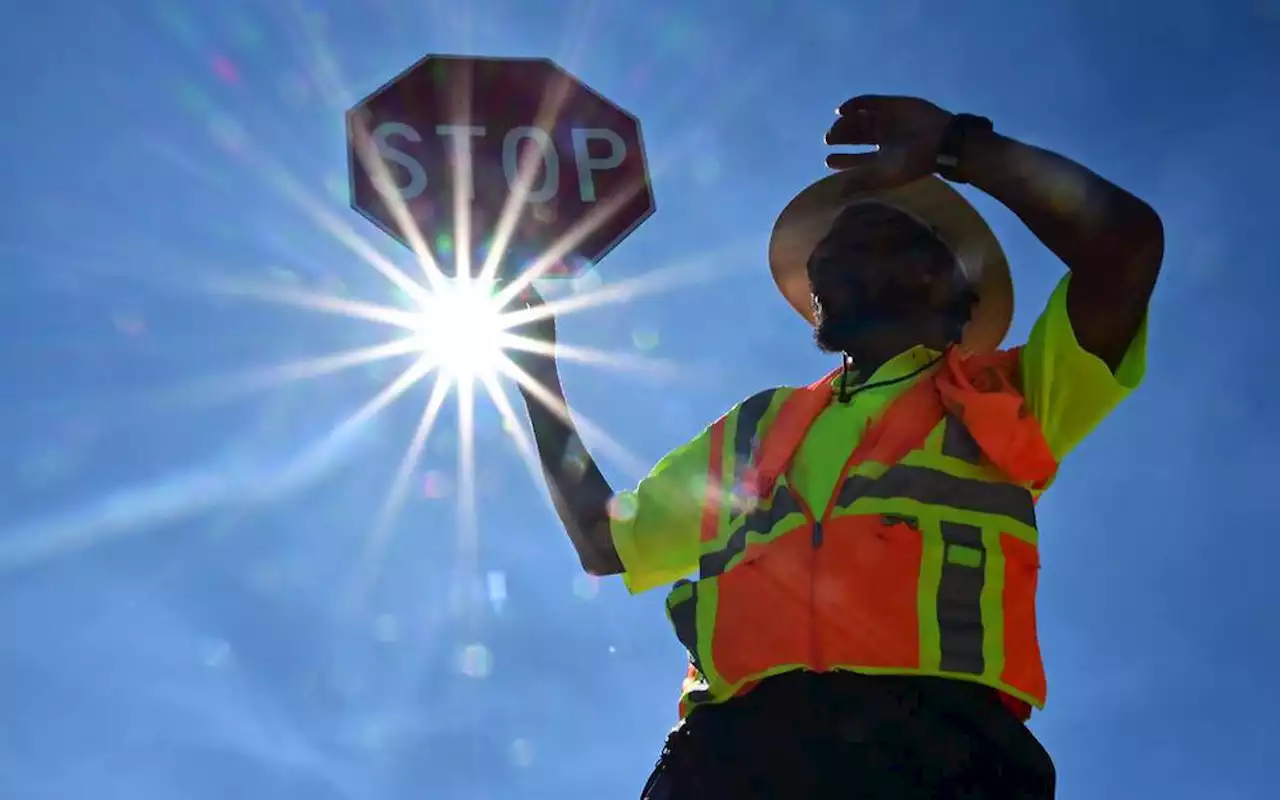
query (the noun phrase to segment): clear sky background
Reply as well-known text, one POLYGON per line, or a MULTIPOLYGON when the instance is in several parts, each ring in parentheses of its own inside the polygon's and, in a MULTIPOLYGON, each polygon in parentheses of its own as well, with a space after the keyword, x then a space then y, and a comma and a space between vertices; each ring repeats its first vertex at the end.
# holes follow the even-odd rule
MULTIPOLYGON (((15 800, 634 798, 673 720, 684 655, 666 626, 660 590, 631 599, 616 580, 585 579, 548 503, 487 400, 476 408, 476 521, 459 512, 457 412, 450 401, 412 479, 375 579, 353 604, 343 601, 431 384, 420 384, 367 425, 335 438, 330 433, 398 373, 390 361, 303 381, 245 382, 246 372, 380 341, 382 326, 214 291, 228 277, 390 304, 391 286, 313 218, 326 212, 409 271, 410 255, 347 207, 343 110, 427 52, 551 56, 643 120, 659 211, 572 291, 585 292, 669 267, 700 280, 563 318, 562 340, 676 363, 674 375, 569 365, 563 375, 572 405, 631 454, 616 458, 599 434, 586 439, 618 488, 754 389, 810 380, 830 367, 769 280, 764 245, 775 215, 800 187, 824 173, 822 136, 837 104, 855 93, 907 93, 994 118, 1000 131, 1073 157, 1144 197, 1164 215, 1169 246, 1152 313, 1147 382, 1073 455, 1043 503, 1041 621, 1050 703, 1031 723, 1057 760, 1062 798, 1272 798, 1279 712, 1275 482, 1276 207, 1280 4, 1269 2, 999 2, 750 0, 565 2, 546 0, 116 2, 6 2, 0 28, 0 70, 6 110, 0 130, 0 448, 0 797, 15 800), (268 162, 303 188, 290 196, 268 162)), ((1012 259, 1019 305, 1010 343, 1021 341, 1064 268, 1004 208, 976 196, 1012 259)))

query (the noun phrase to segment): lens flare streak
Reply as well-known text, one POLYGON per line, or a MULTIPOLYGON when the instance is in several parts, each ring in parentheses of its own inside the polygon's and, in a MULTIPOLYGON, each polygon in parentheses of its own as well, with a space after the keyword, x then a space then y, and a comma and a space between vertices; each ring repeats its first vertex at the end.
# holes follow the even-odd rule
MULTIPOLYGON (((458 408, 459 568, 470 575, 476 558, 474 405, 477 384, 495 405, 530 472, 539 477, 535 448, 517 419, 499 379, 513 380, 525 395, 567 421, 570 413, 555 388, 544 386, 517 362, 548 355, 593 365, 670 374, 675 366, 653 358, 558 343, 553 347, 522 334, 518 328, 551 315, 561 318, 576 311, 625 301, 642 294, 710 277, 712 271, 680 264, 636 278, 526 307, 524 293, 568 256, 582 240, 620 211, 643 186, 638 184, 602 202, 512 278, 495 280, 527 203, 541 154, 530 149, 518 165, 516 178, 478 270, 472 270, 470 198, 460 192, 470 185, 468 151, 459 147, 449 165, 455 173, 453 278, 446 275, 431 246, 431 236, 449 232, 422 232, 390 179, 390 170, 359 119, 353 119, 352 135, 366 144, 355 151, 384 193, 386 204, 410 246, 423 275, 411 278, 334 212, 325 191, 314 191, 258 147, 250 135, 242 130, 232 154, 250 163, 262 179, 321 231, 383 277, 417 308, 391 307, 297 289, 224 283, 205 287, 212 291, 376 323, 407 331, 410 335, 379 344, 262 369, 217 388, 243 390, 282 381, 307 379, 390 358, 417 356, 396 378, 334 429, 337 436, 363 424, 434 372, 436 381, 363 547, 351 595, 356 601, 374 578, 424 448, 448 396, 455 396, 458 408), (430 317, 446 305, 473 302, 478 288, 488 291, 487 304, 460 331, 444 333, 430 317), (456 352, 483 339, 493 352, 456 352)), ((315 64, 308 77, 332 101, 349 107, 350 97, 320 32, 312 25, 299 27, 303 46, 315 64)), ((648 466, 588 419, 575 412, 573 422, 594 447, 638 477, 648 466)), ((549 129, 557 125, 567 93, 553 85, 541 100, 537 123, 549 129)), ((464 85, 457 95, 459 104, 467 102, 471 92, 464 85)), ((215 119, 226 116, 210 106, 201 112, 215 119)), ((302 18, 301 6, 293 4, 292 13, 302 18)))

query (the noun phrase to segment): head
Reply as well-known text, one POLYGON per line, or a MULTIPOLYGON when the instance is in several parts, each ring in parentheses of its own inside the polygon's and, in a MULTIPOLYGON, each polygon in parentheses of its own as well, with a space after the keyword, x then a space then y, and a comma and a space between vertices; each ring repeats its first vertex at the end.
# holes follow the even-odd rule
POLYGON ((861 202, 843 209, 812 253, 807 265, 815 319, 815 341, 823 351, 847 353, 857 361, 882 361, 917 344, 940 350, 957 340, 977 298, 957 258, 932 230, 908 213, 879 202, 861 202))

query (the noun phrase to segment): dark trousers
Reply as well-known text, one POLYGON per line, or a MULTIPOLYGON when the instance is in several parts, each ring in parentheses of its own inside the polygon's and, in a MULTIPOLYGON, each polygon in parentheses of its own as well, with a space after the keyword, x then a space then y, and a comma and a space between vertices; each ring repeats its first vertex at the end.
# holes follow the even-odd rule
POLYGON ((865 676, 848 673, 797 672, 767 679, 749 693, 721 704, 698 707, 669 735, 657 765, 642 794, 642 800, 917 800, 979 800, 1048 800, 1054 797, 1055 773, 1050 757, 1027 727, 988 688, 966 682, 934 678, 865 676))

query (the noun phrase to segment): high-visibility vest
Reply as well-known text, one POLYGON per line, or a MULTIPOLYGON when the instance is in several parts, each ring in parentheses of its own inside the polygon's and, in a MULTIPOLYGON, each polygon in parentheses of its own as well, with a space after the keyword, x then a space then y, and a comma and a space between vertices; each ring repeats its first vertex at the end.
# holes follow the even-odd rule
POLYGON ((1034 504, 1057 470, 1057 463, 1019 388, 1017 349, 970 357, 953 347, 932 374, 921 378, 887 407, 850 455, 826 509, 811 509, 788 481, 788 466, 811 424, 831 400, 835 372, 806 388, 769 390, 774 395, 763 403, 777 411, 744 468, 733 464, 734 445, 751 441, 763 405, 757 401, 754 421, 747 421, 750 400, 712 426, 706 500, 703 507, 699 578, 677 582, 666 600, 669 619, 691 658, 680 706, 682 718, 700 703, 718 702, 745 692, 766 677, 797 669, 939 676, 981 683, 1038 708, 1045 704, 1046 684, 1036 631, 1035 599, 1039 562, 1034 504))

